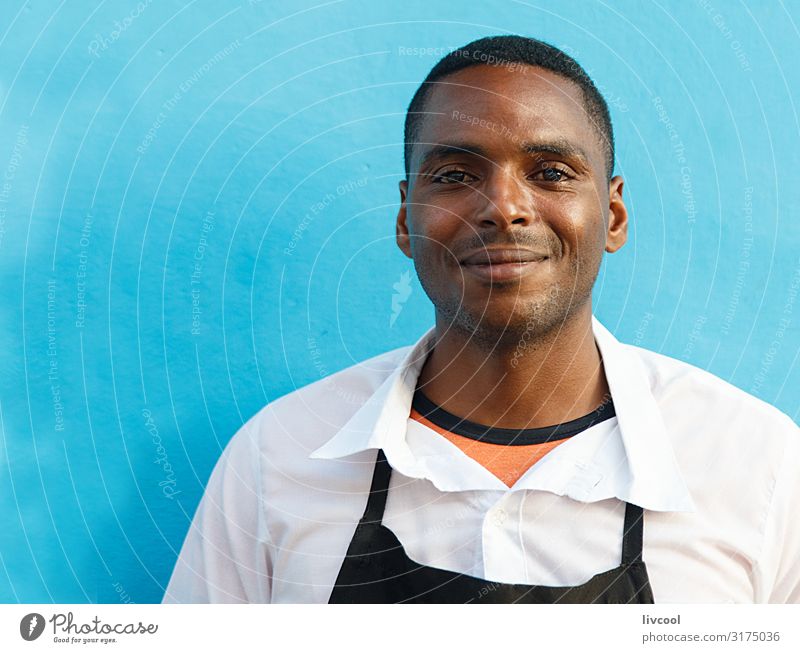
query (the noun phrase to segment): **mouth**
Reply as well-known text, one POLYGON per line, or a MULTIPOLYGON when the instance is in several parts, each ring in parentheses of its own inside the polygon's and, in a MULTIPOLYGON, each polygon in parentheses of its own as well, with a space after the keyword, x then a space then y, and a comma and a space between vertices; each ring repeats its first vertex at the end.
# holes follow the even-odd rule
POLYGON ((549 261, 550 256, 530 250, 484 250, 475 252, 460 262, 461 267, 469 273, 484 280, 492 282, 500 282, 517 280, 542 268, 544 263, 549 261))

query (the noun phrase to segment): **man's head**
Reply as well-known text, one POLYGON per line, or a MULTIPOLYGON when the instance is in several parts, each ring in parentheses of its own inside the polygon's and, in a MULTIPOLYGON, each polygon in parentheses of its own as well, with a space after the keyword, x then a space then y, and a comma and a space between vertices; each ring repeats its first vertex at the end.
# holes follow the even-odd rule
POLYGON ((575 61, 552 46, 521 36, 483 38, 449 54, 435 66, 413 98, 406 120, 406 180, 400 181, 401 205, 397 220, 397 242, 402 251, 413 260, 421 283, 447 328, 456 328, 488 349, 505 348, 526 335, 530 341, 557 328, 580 310, 591 312, 591 292, 604 251, 614 252, 626 242, 627 215, 622 198, 622 178, 610 176, 613 169, 613 138, 607 107, 591 80, 575 61), (517 266, 501 265, 505 255, 517 259, 517 266), (497 251, 512 248, 512 254, 497 251))

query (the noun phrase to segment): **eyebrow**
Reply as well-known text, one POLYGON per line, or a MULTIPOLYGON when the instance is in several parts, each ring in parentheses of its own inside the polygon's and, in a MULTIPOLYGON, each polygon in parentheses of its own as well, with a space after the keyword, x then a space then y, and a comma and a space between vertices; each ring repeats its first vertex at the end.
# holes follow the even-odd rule
POLYGON ((430 162, 444 158, 452 155, 467 154, 484 158, 488 158, 486 150, 479 146, 468 143, 438 143, 424 152, 419 167, 420 169, 430 162))
MULTIPOLYGON (((582 162, 585 166, 589 168, 589 157, 583 149, 568 141, 560 139, 538 142, 524 142, 520 144, 519 149, 524 154, 533 156, 544 153, 552 154, 569 159, 576 159, 582 162)), ((424 152, 419 167, 421 169, 431 162, 453 155, 464 154, 490 159, 488 151, 476 144, 465 142, 455 143, 438 143, 424 152)))
POLYGON ((541 142, 537 143, 529 142, 523 143, 521 147, 526 153, 533 155, 541 153, 551 153, 566 158, 577 159, 581 161, 584 165, 589 166, 589 158, 584 149, 568 141, 560 139, 556 139, 548 142, 541 142))

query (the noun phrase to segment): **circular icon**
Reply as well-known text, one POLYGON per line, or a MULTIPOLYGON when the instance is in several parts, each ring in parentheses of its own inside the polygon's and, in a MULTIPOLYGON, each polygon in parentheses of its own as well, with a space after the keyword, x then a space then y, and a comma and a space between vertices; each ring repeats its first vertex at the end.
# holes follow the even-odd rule
POLYGON ((38 638, 43 632, 45 625, 44 617, 40 614, 36 613, 31 613, 22 618, 20 625, 20 633, 23 639, 27 641, 32 641, 38 638))

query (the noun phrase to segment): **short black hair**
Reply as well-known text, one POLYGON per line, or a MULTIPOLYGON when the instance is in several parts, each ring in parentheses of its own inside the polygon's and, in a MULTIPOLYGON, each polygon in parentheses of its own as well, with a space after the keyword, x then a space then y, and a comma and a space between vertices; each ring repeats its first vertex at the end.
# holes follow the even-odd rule
POLYGON ((582 89, 586 112, 597 132, 604 147, 608 179, 612 177, 615 159, 613 129, 607 104, 598 89, 585 71, 573 58, 554 46, 539 40, 517 35, 505 35, 481 38, 449 53, 436 64, 415 92, 406 113, 404 136, 404 158, 406 178, 409 178, 412 149, 417 139, 424 114, 424 103, 437 81, 460 70, 477 65, 527 65, 540 67, 560 75, 574 82, 582 89))

